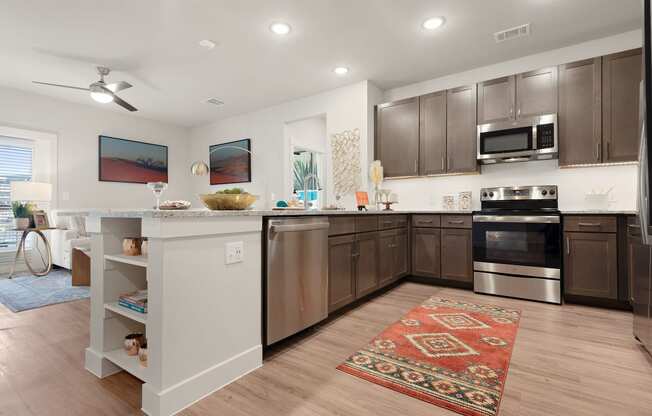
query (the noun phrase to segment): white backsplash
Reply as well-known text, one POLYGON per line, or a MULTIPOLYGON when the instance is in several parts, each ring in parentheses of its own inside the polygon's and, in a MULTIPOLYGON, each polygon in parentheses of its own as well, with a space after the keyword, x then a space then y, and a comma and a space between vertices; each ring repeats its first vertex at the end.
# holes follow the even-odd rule
POLYGON ((505 186, 557 185, 559 189, 559 207, 563 210, 579 210, 593 208, 584 196, 594 190, 607 190, 612 187, 609 210, 636 210, 637 172, 638 166, 632 165, 574 168, 568 169, 559 169, 557 160, 482 166, 482 174, 476 175, 445 176, 408 179, 385 180, 381 187, 385 189, 390 189, 398 195, 399 204, 394 207, 398 210, 435 210, 442 209, 442 196, 450 194, 456 195, 462 191, 472 191, 473 209, 480 209, 479 192, 481 188, 505 186))

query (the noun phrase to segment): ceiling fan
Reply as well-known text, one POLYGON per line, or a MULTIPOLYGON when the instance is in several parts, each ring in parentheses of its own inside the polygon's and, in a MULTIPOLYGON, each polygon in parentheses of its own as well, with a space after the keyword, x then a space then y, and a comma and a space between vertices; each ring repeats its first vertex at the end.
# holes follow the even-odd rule
POLYGON ((137 111, 137 109, 130 104, 118 97, 115 93, 132 87, 132 85, 124 81, 109 84, 105 84, 104 77, 109 75, 110 69, 102 66, 98 66, 97 71, 100 76, 100 80, 90 84, 88 88, 87 88, 36 81, 31 81, 36 84, 60 87, 88 91, 90 92, 90 96, 97 102, 104 103, 114 102, 124 108, 130 111, 137 111))

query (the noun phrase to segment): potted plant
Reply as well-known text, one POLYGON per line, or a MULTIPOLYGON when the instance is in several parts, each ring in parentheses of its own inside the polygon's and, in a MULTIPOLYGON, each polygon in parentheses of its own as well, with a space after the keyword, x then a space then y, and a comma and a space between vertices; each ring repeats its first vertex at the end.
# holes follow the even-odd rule
POLYGON ((25 202, 14 201, 12 204, 12 209, 14 217, 14 224, 16 229, 20 230, 24 230, 30 227, 32 219, 32 213, 34 209, 33 204, 25 202))

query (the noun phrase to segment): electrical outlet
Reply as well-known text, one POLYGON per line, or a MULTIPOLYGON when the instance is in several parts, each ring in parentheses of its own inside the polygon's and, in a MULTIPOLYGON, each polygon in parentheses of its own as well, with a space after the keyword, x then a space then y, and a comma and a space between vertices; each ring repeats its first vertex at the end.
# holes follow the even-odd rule
POLYGON ((241 240, 237 242, 226 243, 225 258, 225 264, 232 264, 242 262, 244 259, 244 244, 241 240))

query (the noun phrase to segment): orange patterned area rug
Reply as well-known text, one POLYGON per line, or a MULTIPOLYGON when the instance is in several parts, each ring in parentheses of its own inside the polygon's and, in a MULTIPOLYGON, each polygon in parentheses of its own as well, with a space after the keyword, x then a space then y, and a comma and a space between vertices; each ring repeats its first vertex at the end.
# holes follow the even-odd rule
POLYGON ((342 371, 391 389, 464 415, 473 416, 497 415, 518 327, 521 312, 494 306, 475 304, 433 297, 406 314, 402 319, 389 327, 375 338, 364 348, 356 352, 337 368, 342 371))

